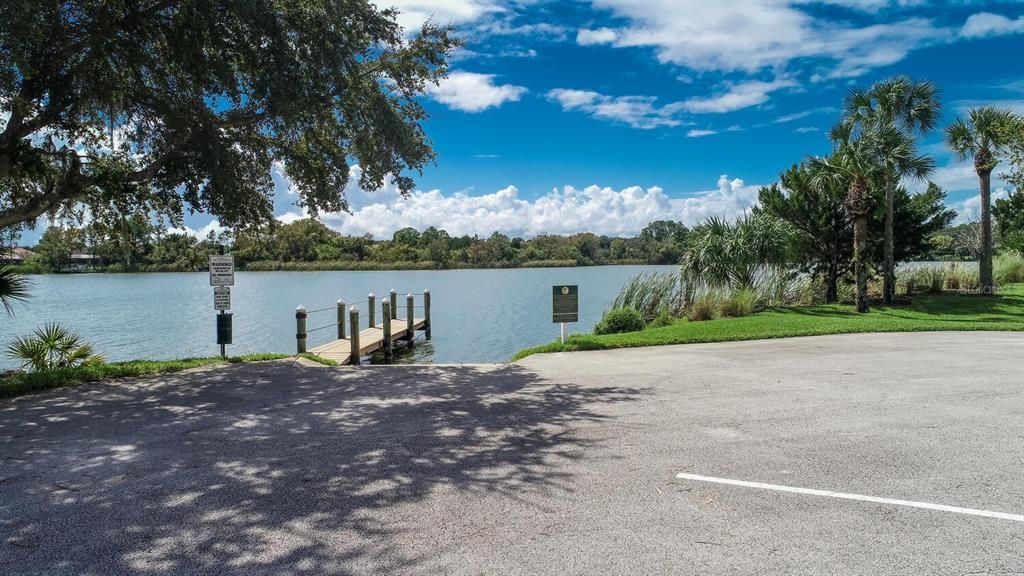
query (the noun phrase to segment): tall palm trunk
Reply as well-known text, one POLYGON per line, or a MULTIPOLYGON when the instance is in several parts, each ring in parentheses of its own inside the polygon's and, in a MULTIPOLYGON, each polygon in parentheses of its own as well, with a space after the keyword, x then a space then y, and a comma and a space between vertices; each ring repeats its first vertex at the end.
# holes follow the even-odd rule
POLYGON ((867 283, 867 261, 868 209, 866 199, 867 181, 862 177, 856 175, 851 183, 848 195, 848 205, 854 226, 854 268, 856 284, 856 308, 858 312, 864 313, 869 311, 869 307, 867 283))
POLYGON ((990 295, 994 293, 993 270, 993 245, 991 219, 991 194, 990 185, 991 169, 979 169, 981 214, 980 233, 981 247, 979 265, 979 290, 981 294, 990 295))
POLYGON ((838 302, 838 281, 839 275, 838 266, 834 261, 829 264, 826 281, 826 304, 832 304, 838 302))
POLYGON ((854 223, 854 260, 855 270, 857 299, 856 306, 858 312, 869 312, 866 254, 867 250, 867 223, 868 221, 866 213, 856 215, 854 223))
POLYGON ((896 182, 894 175, 890 172, 886 177, 886 206, 884 232, 883 299, 883 304, 891 305, 895 298, 895 289, 896 281, 894 255, 894 201, 896 182))

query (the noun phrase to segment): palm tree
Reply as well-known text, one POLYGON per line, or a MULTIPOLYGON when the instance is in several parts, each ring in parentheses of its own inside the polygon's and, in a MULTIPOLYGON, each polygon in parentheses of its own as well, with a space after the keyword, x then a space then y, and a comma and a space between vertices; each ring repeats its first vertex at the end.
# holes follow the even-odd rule
POLYGON ((4 308, 9 316, 14 316, 14 310, 13 305, 17 302, 22 302, 28 299, 30 284, 28 280, 23 276, 14 272, 14 270, 7 266, 0 266, 0 303, 4 308))
MULTIPOLYGON (((875 176, 878 170, 874 150, 864 138, 850 138, 847 131, 846 137, 838 140, 832 155, 822 158, 812 157, 807 160, 813 172, 812 180, 819 186, 842 184, 847 186, 846 208, 853 225, 854 234, 853 243, 853 255, 856 284, 856 307, 858 312, 867 312, 869 308, 867 285, 867 233, 868 217, 871 211, 869 184, 875 176)), ((833 129, 834 136, 839 135, 833 129)))
POLYGON ((968 122, 958 117, 946 130, 947 146, 962 160, 973 157, 975 170, 979 178, 981 206, 980 222, 981 250, 979 261, 979 291, 983 294, 993 294, 993 286, 991 206, 991 173, 998 163, 999 155, 1009 143, 1009 135, 1006 128, 1012 125, 1016 117, 1010 110, 987 106, 969 109, 968 122))
MULTIPOLYGON (((843 122, 849 124, 851 129, 863 131, 898 130, 911 139, 916 134, 925 134, 934 128, 937 123, 941 109, 936 86, 930 82, 917 82, 906 76, 900 75, 874 84, 869 90, 857 89, 850 92, 844 101, 843 122)), ((903 151, 888 147, 883 142, 878 150, 880 163, 884 166, 885 206, 883 282, 883 304, 890 305, 895 298, 895 253, 893 224, 895 191, 900 179, 909 176, 922 177, 913 166, 907 166, 903 151)), ((899 139, 891 145, 900 146, 899 139)))

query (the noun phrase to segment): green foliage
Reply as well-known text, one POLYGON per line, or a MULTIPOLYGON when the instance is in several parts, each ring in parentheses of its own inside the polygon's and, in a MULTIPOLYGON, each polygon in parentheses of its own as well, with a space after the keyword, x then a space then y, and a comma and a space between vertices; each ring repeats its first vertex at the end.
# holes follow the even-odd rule
POLYGON ((722 299, 720 303, 720 312, 723 317, 736 317, 747 316, 755 312, 757 304, 757 295, 752 289, 746 288, 734 291, 722 299))
POLYGON ((214 214, 227 226, 248 226, 272 220, 272 165, 281 166, 294 183, 299 203, 313 213, 345 210, 345 185, 354 177, 363 189, 379 189, 389 177, 402 194, 414 189, 411 176, 435 158, 421 124, 427 115, 418 97, 447 74, 447 59, 459 43, 449 28, 427 23, 411 37, 398 23, 398 12, 361 0, 295 0, 284 2, 237 2, 225 0, 145 3, 97 0, 4 0, 0 8, 0 114, 8 118, 0 140, 0 226, 31 221, 52 210, 102 212, 108 205, 114 218, 100 217, 108 223, 156 210, 178 223, 186 208, 214 214), (47 135, 59 136, 60 148, 47 135))
POLYGON ((631 347, 732 341, 848 333, 974 330, 1024 331, 1024 284, 1003 286, 997 298, 957 294, 919 295, 909 306, 881 307, 864 314, 857 313, 842 305, 822 305, 806 308, 777 308, 740 318, 702 322, 679 322, 664 328, 612 335, 572 335, 566 344, 556 342, 520 351, 514 359, 518 360, 537 353, 583 350, 599 350, 631 347))
MULTIPOLYGON (((1024 251, 1024 188, 1018 186, 1007 198, 995 200, 992 213, 995 220, 1002 247, 1012 250, 1024 251)), ((1024 166, 1018 169, 1022 171, 1021 185, 1024 185, 1024 166)), ((1020 160, 1024 165, 1024 151, 1020 160)))
POLYGON ((630 308, 620 308, 611 310, 605 313, 601 320, 595 327, 593 331, 596 335, 605 334, 612 334, 637 331, 644 329, 645 323, 639 312, 630 308))
POLYGON ((136 377, 175 372, 187 369, 241 362, 257 362, 288 358, 285 354, 258 353, 223 359, 219 357, 197 358, 163 361, 138 360, 125 362, 94 364, 42 372, 18 372, 0 379, 0 398, 8 398, 61 387, 126 377, 136 377))
POLYGON ((1017 251, 1006 251, 996 256, 994 260, 994 278, 997 284, 1001 285, 1024 282, 1024 253, 1017 251))
POLYGON ((11 267, 4 265, 0 265, 0 303, 4 308, 9 316, 14 316, 14 304, 18 302, 24 302, 29 298, 31 283, 23 276, 15 272, 11 267))
POLYGON ((7 346, 7 356, 19 361, 24 369, 35 372, 50 371, 86 365, 102 364, 104 360, 102 356, 95 354, 92 347, 77 334, 55 323, 49 323, 35 330, 33 336, 18 338, 7 346))
POLYGON ((826 300, 831 303, 838 299, 838 280, 852 269, 852 224, 845 210, 846 186, 841 182, 827 180, 819 185, 812 184, 813 175, 808 165, 804 163, 793 167, 779 175, 781 186, 777 185, 762 188, 759 192, 760 211, 788 223, 793 232, 790 245, 791 257, 801 271, 822 277, 825 283, 826 300))
POLYGON ((737 289, 757 287, 767 268, 784 267, 791 230, 785 222, 761 212, 743 215, 732 223, 714 216, 694 227, 688 237, 681 262, 683 280, 689 290, 705 287, 712 289, 723 288, 737 289))
POLYGON ((971 269, 960 263, 948 263, 943 266, 942 271, 944 282, 944 287, 949 290, 956 291, 963 291, 967 292, 977 290, 979 285, 979 275, 977 269, 971 269))
POLYGON ((676 322, 676 318, 670 312, 667 307, 661 309, 658 314, 651 321, 647 323, 646 328, 658 328, 672 325, 676 322))
POLYGON ((625 284, 611 304, 609 309, 630 309, 638 311, 645 322, 650 322, 663 311, 676 316, 681 314, 683 306, 680 275, 676 273, 645 273, 633 277, 625 284))
POLYGON ((706 321, 715 318, 719 311, 722 298, 717 292, 710 291, 703 294, 692 302, 688 307, 686 313, 687 318, 692 322, 706 321))
POLYGON ((324 366, 335 367, 339 366, 338 362, 309 352, 299 354, 299 357, 324 365, 324 366))
POLYGON ((97 268, 106 271, 191 271, 205 269, 209 254, 218 254, 222 248, 234 254, 238 269, 258 271, 379 270, 515 267, 543 267, 606 264, 639 264, 660 262, 669 245, 672 251, 682 250, 676 239, 684 237, 685 226, 661 220, 660 229, 674 230, 673 237, 649 232, 630 238, 612 238, 585 233, 562 236, 544 235, 529 239, 511 238, 498 232, 485 239, 474 236, 451 237, 445 230, 429 227, 421 233, 412 228, 399 229, 392 239, 376 241, 371 236, 344 236, 315 219, 302 219, 290 223, 210 235, 203 239, 132 219, 132 249, 126 252, 121 238, 95 222, 81 227, 67 226, 49 228, 36 248, 39 252, 39 271, 58 271, 67 267, 72 252, 85 251, 103 258, 97 268))

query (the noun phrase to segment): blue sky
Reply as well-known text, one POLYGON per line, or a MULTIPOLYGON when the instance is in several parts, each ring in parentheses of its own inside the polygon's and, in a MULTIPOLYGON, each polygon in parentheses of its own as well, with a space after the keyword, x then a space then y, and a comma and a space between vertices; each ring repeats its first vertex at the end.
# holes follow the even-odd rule
MULTIPOLYGON (((827 131, 847 90, 899 73, 938 83, 945 109, 943 127, 967 107, 983 103, 1008 106, 1024 113, 1024 3, 839 1, 644 2, 635 0, 551 1, 448 0, 380 2, 401 10, 400 22, 412 31, 427 17, 455 25, 466 44, 453 58, 450 78, 423 99, 431 117, 425 125, 439 156, 417 181, 420 191, 403 200, 390 189, 372 192, 348 189, 354 214, 327 214, 322 220, 341 232, 388 237, 398 227, 435 225, 455 232, 486 235, 496 229, 516 236, 588 230, 604 234, 634 234, 651 219, 672 218, 691 224, 708 215, 737 215, 755 203, 757 187, 774 182, 778 173, 807 155, 828 152, 827 131)), ((958 163, 943 149, 940 131, 924 139, 922 148, 937 158, 934 180, 950 192, 949 203, 968 217, 977 211, 976 179, 970 165, 958 163)), ((286 222, 303 216, 281 168, 275 169, 277 215, 286 222)), ((197 232, 217 225, 207 215, 193 215, 186 224, 197 232)))

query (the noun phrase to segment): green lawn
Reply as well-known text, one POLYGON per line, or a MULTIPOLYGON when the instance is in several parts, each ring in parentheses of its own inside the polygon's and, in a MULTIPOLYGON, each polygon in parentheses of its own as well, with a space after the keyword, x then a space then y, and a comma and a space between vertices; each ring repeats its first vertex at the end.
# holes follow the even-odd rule
POLYGON ((999 297, 949 294, 915 296, 911 305, 873 308, 868 314, 857 314, 850 305, 831 305, 776 308, 745 317, 696 322, 681 320, 670 326, 636 332, 599 336, 578 334, 571 336, 566 344, 556 342, 520 351, 513 359, 517 360, 538 353, 709 342, 715 342, 847 333, 961 330, 983 330, 1024 331, 1024 284, 1013 284, 1003 287, 999 297))
POLYGON ((147 361, 143 360, 111 363, 44 372, 28 373, 19 373, 0 379, 0 398, 8 398, 55 388, 115 378, 150 375, 174 372, 192 368, 242 362, 251 362, 287 358, 285 354, 254 354, 223 359, 219 357, 194 358, 164 361, 147 361))

